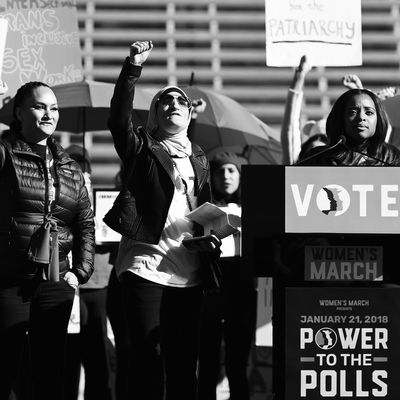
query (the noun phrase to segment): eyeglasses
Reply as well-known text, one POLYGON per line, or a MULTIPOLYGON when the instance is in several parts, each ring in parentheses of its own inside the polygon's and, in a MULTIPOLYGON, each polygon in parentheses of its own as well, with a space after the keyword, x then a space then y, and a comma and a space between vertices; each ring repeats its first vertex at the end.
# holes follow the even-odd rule
POLYGON ((178 96, 176 97, 167 94, 162 96, 158 99, 158 102, 163 106, 171 106, 175 100, 177 101, 179 106, 181 107, 190 108, 192 104, 191 104, 190 100, 189 100, 182 96, 178 96))

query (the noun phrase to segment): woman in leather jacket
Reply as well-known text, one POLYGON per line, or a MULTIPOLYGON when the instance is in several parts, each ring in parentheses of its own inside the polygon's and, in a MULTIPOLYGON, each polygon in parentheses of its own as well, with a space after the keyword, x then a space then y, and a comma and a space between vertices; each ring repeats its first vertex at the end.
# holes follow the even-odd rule
MULTIPOLYGON (((208 161, 202 150, 188 139, 187 132, 192 110, 191 101, 182 89, 172 86, 162 89, 155 95, 151 104, 146 128, 133 129, 131 115, 135 84, 141 73, 142 67, 153 47, 150 41, 134 42, 116 84, 111 106, 109 125, 117 152, 122 161, 125 173, 124 181, 126 189, 120 203, 121 216, 112 222, 106 218, 111 227, 122 233, 115 269, 122 285, 123 305, 130 336, 132 364, 131 394, 133 398, 159 400, 163 399, 164 381, 167 400, 194 400, 196 395, 196 374, 200 311, 202 298, 202 282, 201 269, 205 264, 200 255, 201 251, 191 250, 182 245, 182 240, 196 236, 195 226, 184 217, 191 210, 211 199, 208 161)), ((218 240, 206 244, 204 250, 213 253, 219 246, 218 240)))
POLYGON ((4 132, 0 142, 0 185, 2 192, 0 201, 0 350, 3 375, 0 384, 0 398, 6 400, 20 368, 20 359, 27 331, 28 335, 32 399, 61 399, 65 343, 68 323, 76 287, 89 279, 93 269, 94 241, 94 221, 89 199, 80 167, 65 152, 52 136, 56 128, 59 116, 57 100, 51 88, 42 82, 30 82, 19 88, 14 100, 14 120, 9 131, 4 132), (69 265, 67 254, 72 251, 72 265, 69 265))

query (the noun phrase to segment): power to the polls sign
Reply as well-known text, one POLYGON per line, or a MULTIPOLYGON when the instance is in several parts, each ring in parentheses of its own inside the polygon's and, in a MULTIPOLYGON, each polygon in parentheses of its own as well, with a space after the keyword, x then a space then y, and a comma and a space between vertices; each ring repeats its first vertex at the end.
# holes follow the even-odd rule
POLYGON ((302 399, 312 400, 329 399, 375 399, 398 400, 400 396, 400 380, 398 376, 398 365, 400 354, 400 325, 398 317, 400 313, 400 288, 367 287, 361 288, 352 287, 340 288, 318 287, 300 288, 286 288, 286 321, 285 400, 302 399))

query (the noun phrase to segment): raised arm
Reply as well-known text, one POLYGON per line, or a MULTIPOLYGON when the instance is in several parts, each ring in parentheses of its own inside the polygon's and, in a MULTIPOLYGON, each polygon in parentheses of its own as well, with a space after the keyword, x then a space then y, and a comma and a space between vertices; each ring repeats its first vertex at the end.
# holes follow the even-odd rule
POLYGON ((117 152, 122 161, 125 161, 131 153, 136 151, 139 145, 140 138, 135 133, 132 122, 132 110, 135 91, 135 82, 140 78, 143 63, 146 61, 153 47, 152 41, 136 41, 130 47, 130 56, 126 58, 120 74, 116 83, 113 96, 111 100, 110 115, 108 125, 114 140, 114 144, 117 152))
POLYGON ((292 83, 288 91, 283 119, 281 129, 281 143, 283 155, 283 164, 288 165, 295 163, 300 152, 301 148, 301 140, 300 119, 303 97, 303 88, 306 74, 311 70, 311 66, 307 62, 306 56, 302 56, 299 65, 296 69, 294 74, 292 83))

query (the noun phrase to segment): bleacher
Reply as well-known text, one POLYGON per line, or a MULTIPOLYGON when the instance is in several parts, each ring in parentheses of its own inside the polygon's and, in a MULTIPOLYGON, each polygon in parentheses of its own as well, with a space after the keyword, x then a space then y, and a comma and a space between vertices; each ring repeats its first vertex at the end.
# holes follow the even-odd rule
MULTIPOLYGON (((128 55, 130 43, 136 40, 153 39, 155 47, 140 80, 141 87, 158 88, 168 84, 187 85, 194 73, 194 84, 204 88, 210 88, 233 98, 269 125, 279 130, 287 93, 293 74, 293 69, 266 67, 265 56, 265 0, 195 0, 77 0, 80 32, 85 78, 114 83, 120 70, 123 59, 128 55)), ((400 58, 399 49, 400 27, 400 0, 362 0, 363 67, 315 68, 308 74, 305 87, 305 102, 304 113, 309 118, 320 118, 327 114, 332 103, 344 89, 341 80, 345 73, 356 73, 362 80, 366 88, 378 90, 386 86, 400 86, 400 58)), ((112 185, 112 179, 118 169, 118 160, 107 132, 95 132, 88 138, 94 166, 95 185, 112 185)))

